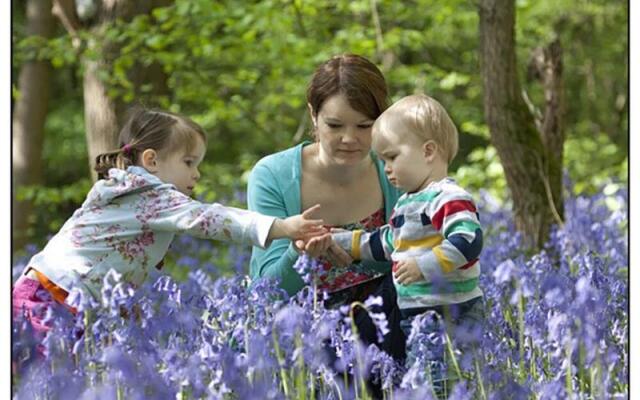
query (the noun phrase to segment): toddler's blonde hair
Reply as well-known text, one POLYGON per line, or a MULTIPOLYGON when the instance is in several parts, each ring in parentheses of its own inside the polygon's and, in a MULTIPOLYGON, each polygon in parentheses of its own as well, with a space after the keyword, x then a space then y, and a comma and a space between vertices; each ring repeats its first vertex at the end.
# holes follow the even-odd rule
POLYGON ((442 105, 434 99, 424 94, 408 95, 397 101, 381 114, 374 124, 372 130, 374 143, 378 134, 386 135, 391 134, 401 135, 411 133, 426 141, 434 140, 446 161, 449 165, 458 152, 458 132, 455 125, 442 105))

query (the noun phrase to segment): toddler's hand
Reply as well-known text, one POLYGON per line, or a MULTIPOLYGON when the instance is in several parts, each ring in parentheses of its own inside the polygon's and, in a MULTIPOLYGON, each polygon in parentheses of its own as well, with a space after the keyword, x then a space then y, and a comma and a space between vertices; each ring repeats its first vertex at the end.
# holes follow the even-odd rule
POLYGON ((316 258, 322 255, 333 267, 345 267, 349 265, 353 262, 353 258, 344 250, 333 241, 331 234, 327 234, 314 237, 305 242, 304 240, 297 240, 295 243, 295 247, 298 252, 304 251, 311 257, 316 258))
POLYGON ((345 267, 349 265, 353 262, 353 258, 343 249, 339 246, 332 240, 328 249, 325 256, 332 266, 339 267, 345 267))
POLYGON ((327 233, 319 236, 312 237, 307 240, 296 240, 295 245, 299 251, 305 251, 310 257, 315 258, 324 255, 327 251, 332 242, 331 234, 327 233))
POLYGON ((394 269, 394 276, 397 282, 403 285, 406 285, 418 282, 424 280, 424 278, 414 258, 410 258, 404 260, 398 261, 394 269))
POLYGON ((354 260, 349 253, 349 252, 342 247, 343 243, 336 242, 336 237, 340 237, 343 239, 347 239, 347 236, 350 244, 352 231, 347 230, 340 228, 331 228, 330 230, 333 238, 331 246, 329 248, 326 256, 332 265, 336 267, 346 267, 353 263, 354 260))

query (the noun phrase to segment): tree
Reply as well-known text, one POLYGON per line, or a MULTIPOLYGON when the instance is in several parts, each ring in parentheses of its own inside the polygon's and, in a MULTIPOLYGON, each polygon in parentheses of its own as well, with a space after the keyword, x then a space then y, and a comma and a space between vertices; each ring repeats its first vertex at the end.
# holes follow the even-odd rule
MULTIPOLYGON (((175 0, 167 7, 132 14, 131 19, 116 18, 102 9, 116 2, 103 0, 91 17, 91 0, 54 0, 55 4, 66 4, 75 20, 75 39, 64 33, 49 41, 48 53, 54 67, 51 90, 56 94, 45 123, 44 160, 44 185, 26 193, 39 202, 31 232, 34 243, 56 229, 81 202, 89 182, 85 179, 87 151, 83 123, 93 121, 83 106, 84 66, 103 60, 93 75, 114 104, 96 108, 94 115, 115 107, 114 116, 133 99, 151 99, 150 103, 191 116, 206 129, 209 139, 200 188, 206 188, 208 201, 230 194, 244 185, 242 178, 260 157, 300 141, 309 128, 305 99, 305 88, 316 65, 335 53, 354 52, 368 57, 384 68, 392 101, 415 92, 424 92, 438 99, 450 112, 460 132, 460 150, 449 170, 471 192, 486 189, 500 202, 509 199, 507 182, 484 116, 483 79, 479 71, 479 12, 474 2, 422 0, 333 0, 301 1, 175 0), (153 66, 169 79, 155 78, 148 70, 153 66), (115 51, 108 58, 105 49, 110 43, 115 51), (170 96, 156 97, 163 87, 170 96), (80 17, 75 5, 82 4, 80 17)), ((536 48, 557 38, 563 49, 564 74, 556 74, 568 100, 558 120, 566 135, 563 163, 577 193, 592 193, 609 184, 624 184, 627 180, 627 27, 628 5, 624 0, 558 1, 516 1, 516 55, 521 86, 515 95, 526 92, 526 106, 541 122, 546 113, 536 111, 533 105, 546 105, 543 72, 533 62, 526 80, 527 62, 536 48)), ((28 59, 32 46, 23 46, 26 22, 21 13, 13 13, 15 86, 22 60, 28 59)), ((561 216, 561 204, 550 166, 549 187, 561 216)), ((102 147, 113 147, 119 121, 113 122, 111 141, 102 147)), ((150 0, 125 3, 148 7, 150 0)), ((541 47, 543 58, 556 53, 541 47)), ((528 117, 530 126, 536 125, 536 117, 528 117)), ((530 182, 542 188, 541 181, 530 182)))
POLYGON ((532 61, 531 74, 543 80, 545 91, 546 109, 538 124, 525 100, 518 76, 515 46, 515 0, 480 0, 479 5, 480 57, 484 96, 484 114, 491 133, 491 139, 501 160, 512 198, 515 222, 518 229, 525 234, 528 244, 540 248, 548 236, 550 226, 554 221, 562 224, 562 159, 564 138, 562 126, 561 51, 559 42, 554 42, 546 49, 538 50, 532 61))
POLYGON ((166 76, 158 64, 144 65, 133 61, 126 72, 127 76, 126 83, 131 85, 135 94, 127 99, 115 89, 113 83, 108 81, 114 63, 120 54, 121 44, 108 36, 109 30, 119 21, 130 22, 135 16, 149 14, 155 8, 169 5, 172 0, 149 0, 145 1, 123 0, 102 1, 98 0, 55 0, 56 6, 54 11, 70 34, 74 37, 78 46, 80 42, 80 30, 85 29, 89 34, 82 56, 85 129, 91 174, 95 180, 96 175, 92 168, 97 154, 117 148, 118 134, 127 105, 133 99, 153 105, 152 97, 168 94, 166 76), (143 98, 141 88, 147 84, 151 85, 150 96, 143 98))
MULTIPOLYGON (((48 108, 51 68, 50 62, 36 57, 22 64, 19 76, 18 87, 19 95, 16 100, 12 121, 13 129, 12 158, 13 171, 12 194, 14 200, 12 217, 13 245, 14 250, 23 247, 25 243, 27 230, 32 207, 31 202, 26 200, 18 200, 16 190, 22 186, 29 186, 42 183, 42 150, 44 126, 48 108)), ((34 39, 39 40, 51 38, 54 30, 54 19, 51 13, 51 0, 28 0, 26 7, 26 34, 34 39)))

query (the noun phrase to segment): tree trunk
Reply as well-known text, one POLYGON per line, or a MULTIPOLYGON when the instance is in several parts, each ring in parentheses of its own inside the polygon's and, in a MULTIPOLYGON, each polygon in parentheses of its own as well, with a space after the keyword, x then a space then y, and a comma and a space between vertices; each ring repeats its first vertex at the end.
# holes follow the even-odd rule
POLYGON ((544 136, 536 127, 534 118, 529 111, 522 95, 522 89, 518 79, 515 49, 515 0, 479 0, 479 14, 480 56, 484 95, 484 112, 491 134, 491 139, 501 160, 512 197, 515 223, 518 230, 524 233, 528 245, 540 248, 548 237, 550 225, 561 218, 561 177, 563 136, 556 134, 561 131, 559 120, 553 121, 553 113, 548 114, 550 118, 542 124, 558 127, 550 130, 551 134, 544 136))
MULTIPOLYGON (((119 128, 122 124, 127 105, 122 98, 110 96, 106 82, 101 77, 101 72, 111 70, 113 61, 118 57, 120 49, 115 43, 105 41, 103 32, 117 19, 129 21, 137 15, 150 14, 152 9, 170 5, 173 0, 96 0, 85 2, 84 12, 78 14, 75 0, 55 0, 54 12, 74 39, 74 45, 78 45, 80 40, 77 32, 82 29, 87 29, 92 35, 86 46, 101 56, 94 58, 84 56, 81 61, 84 69, 83 87, 85 127, 88 152, 90 173, 94 180, 97 176, 93 169, 96 155, 117 148, 119 128), (87 12, 86 9, 96 9, 92 12, 87 12)), ((133 84, 137 101, 143 101, 147 104, 154 105, 153 99, 158 96, 168 95, 167 78, 160 65, 154 64, 146 67, 136 62, 129 72, 129 78, 133 84), (138 90, 144 83, 150 83, 152 88, 151 93, 144 95, 138 90)))
MULTIPOLYGON (((12 161, 13 173, 12 195, 14 199, 12 217, 12 223, 13 251, 24 248, 32 206, 29 201, 16 201, 16 191, 19 187, 38 184, 42 183, 42 153, 44 125, 48 109, 51 69, 49 61, 32 60, 25 63, 21 68, 18 81, 19 96, 16 100, 12 123, 13 127, 12 161)), ((51 38, 53 33, 54 21, 51 11, 51 0, 28 0, 27 5, 27 22, 26 31, 27 35, 41 36, 45 38, 51 38)))
POLYGON ((84 68, 83 87, 85 131, 88 153, 90 173, 94 181, 97 179, 97 175, 93 169, 97 155, 116 148, 118 144, 119 123, 118 122, 117 112, 125 108, 121 100, 112 98, 108 95, 106 86, 99 76, 99 71, 103 68, 108 68, 108 64, 104 61, 90 60, 83 60, 84 68))
POLYGON ((555 211, 557 211, 556 219, 561 218, 563 214, 562 189, 563 147, 565 139, 563 119, 564 109, 564 95, 562 73, 562 46, 557 38, 547 46, 539 48, 534 51, 530 65, 537 72, 533 75, 543 84, 545 103, 545 113, 537 125, 542 135, 544 146, 546 150, 547 162, 548 167, 546 171, 551 195, 554 200, 555 211))
MULTIPOLYGON (((91 174, 93 179, 97 177, 93 168, 96 156, 103 152, 115 149, 118 145, 119 128, 123 125, 127 105, 121 98, 114 98, 109 95, 107 85, 100 77, 100 70, 111 70, 112 62, 118 57, 119 49, 114 43, 102 43, 101 58, 97 60, 85 58, 83 62, 84 68, 84 89, 85 121, 86 136, 91 174)), ((102 0, 94 20, 98 21, 89 29, 97 38, 104 37, 101 32, 116 19, 128 21, 137 15, 149 14, 153 8, 170 5, 172 0, 147 0, 143 1, 127 0, 102 0)), ((153 87, 150 97, 168 94, 168 88, 166 84, 166 75, 157 63, 146 67, 136 63, 129 72, 129 77, 134 85, 136 94, 136 101, 144 100, 138 89, 143 83, 151 83, 153 87)), ((153 105, 153 100, 144 103, 153 105)))

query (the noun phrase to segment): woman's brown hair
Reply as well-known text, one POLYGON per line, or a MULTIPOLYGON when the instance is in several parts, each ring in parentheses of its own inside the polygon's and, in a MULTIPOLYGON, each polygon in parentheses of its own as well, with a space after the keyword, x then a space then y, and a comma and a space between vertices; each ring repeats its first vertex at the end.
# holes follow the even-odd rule
POLYGON ((130 116, 120 132, 118 149, 103 153, 96 157, 94 170, 98 173, 98 179, 107 179, 109 169, 114 168, 124 169, 137 163, 139 154, 147 149, 153 149, 160 153, 168 153, 183 149, 190 151, 196 144, 196 138, 200 137, 206 144, 206 133, 200 126, 187 117, 166 111, 135 107, 129 112, 130 116))
POLYGON ((388 107, 388 93, 385 78, 379 69, 369 60, 361 56, 353 54, 341 54, 333 57, 322 64, 315 71, 307 90, 307 101, 311 106, 313 114, 317 115, 324 102, 330 97, 339 93, 344 94, 353 109, 374 120, 388 107))

